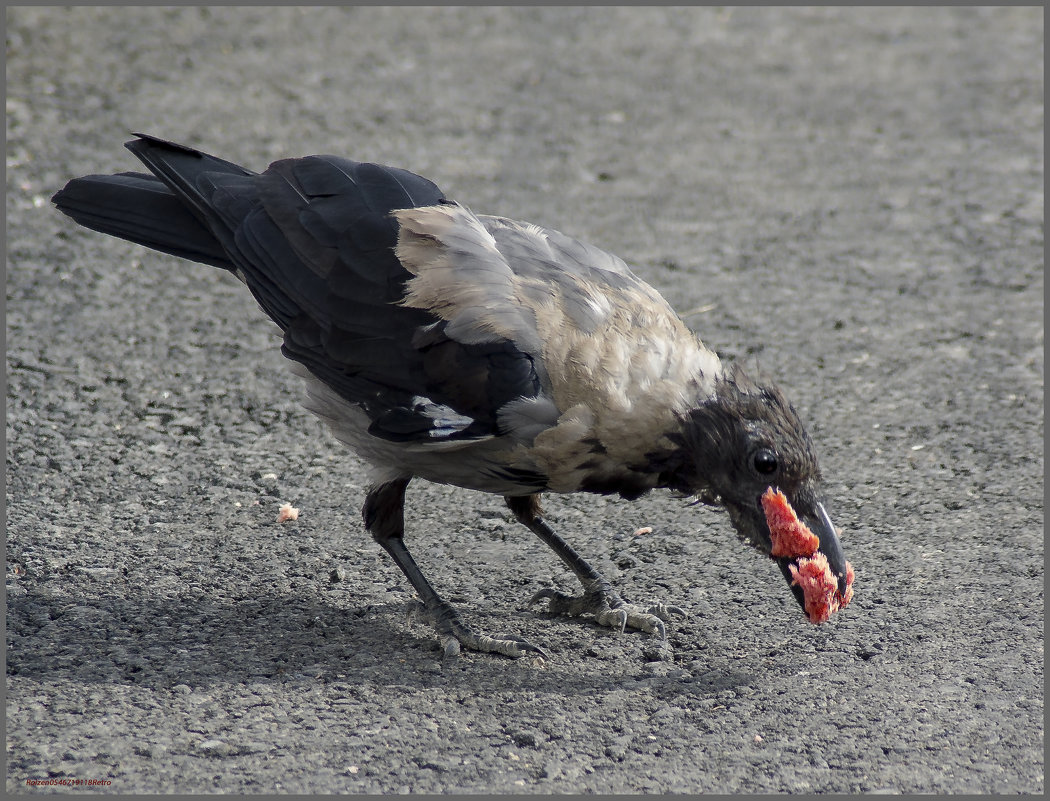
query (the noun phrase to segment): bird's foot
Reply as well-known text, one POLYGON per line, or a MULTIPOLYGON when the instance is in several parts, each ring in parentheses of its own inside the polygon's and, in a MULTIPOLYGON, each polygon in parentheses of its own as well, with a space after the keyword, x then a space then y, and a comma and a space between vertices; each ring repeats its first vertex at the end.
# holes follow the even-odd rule
POLYGON ((578 616, 591 613, 599 625, 616 629, 622 634, 626 628, 638 629, 665 639, 666 633, 664 622, 670 622, 672 615, 685 616, 685 611, 681 607, 665 605, 661 601, 644 608, 626 603, 604 583, 587 589, 581 596, 570 596, 553 589, 542 589, 530 598, 530 605, 544 599, 549 599, 549 613, 557 615, 578 616))
POLYGON ((551 659, 547 652, 524 639, 514 635, 495 637, 476 633, 461 621, 454 607, 440 599, 429 605, 416 601, 410 603, 407 610, 409 623, 418 620, 433 626, 445 657, 457 657, 463 647, 475 651, 501 654, 513 658, 518 658, 527 654, 532 654, 546 660, 551 659))

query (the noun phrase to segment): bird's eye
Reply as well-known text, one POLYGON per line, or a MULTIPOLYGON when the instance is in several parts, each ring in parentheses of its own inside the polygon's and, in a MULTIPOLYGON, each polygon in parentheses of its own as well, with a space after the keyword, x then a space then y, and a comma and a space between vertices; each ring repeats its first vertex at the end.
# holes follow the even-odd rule
POLYGON ((757 472, 764 475, 770 474, 776 471, 778 467, 778 463, 776 455, 773 451, 766 449, 760 449, 754 454, 753 461, 754 467, 757 472))

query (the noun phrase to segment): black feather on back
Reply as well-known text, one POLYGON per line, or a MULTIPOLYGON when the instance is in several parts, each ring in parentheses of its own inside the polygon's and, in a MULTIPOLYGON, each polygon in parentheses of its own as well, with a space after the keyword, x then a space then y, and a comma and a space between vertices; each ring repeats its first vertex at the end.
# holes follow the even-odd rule
MULTIPOLYGON (((261 174, 183 146, 141 135, 127 145, 166 186, 149 177, 98 176, 107 192, 122 197, 105 231, 178 255, 233 269, 240 274, 264 310, 284 330, 283 354, 303 365, 346 400, 363 407, 372 420, 371 434, 398 441, 426 441, 483 437, 498 434, 497 415, 499 408, 514 398, 534 396, 540 389, 531 356, 506 339, 464 346, 445 335, 445 322, 428 311, 399 305, 411 275, 394 255, 399 231, 394 210, 448 202, 431 181, 404 170, 325 155, 277 161, 261 174), (122 195, 117 182, 149 182, 134 189, 161 189, 156 212, 134 219, 135 199, 122 195), (167 241, 156 244, 148 229, 168 225, 167 241), (169 222, 150 219, 169 212, 169 222), (180 235, 189 243, 181 248, 180 235)), ((96 186, 87 200, 78 199, 78 206, 89 205, 100 193, 96 186)))

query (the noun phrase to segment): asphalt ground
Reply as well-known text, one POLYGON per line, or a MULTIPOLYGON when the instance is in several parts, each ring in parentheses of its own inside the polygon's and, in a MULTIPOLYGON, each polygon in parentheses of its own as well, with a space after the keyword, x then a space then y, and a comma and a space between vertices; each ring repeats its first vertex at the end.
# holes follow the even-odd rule
POLYGON ((654 8, 8 8, 7 14, 7 791, 296 793, 311 792, 1043 792, 1043 13, 1041 8, 836 9, 654 8), (634 502, 582 495, 547 499, 551 522, 634 602, 658 599, 686 608, 664 642, 550 616, 525 601, 542 586, 574 590, 572 577, 493 497, 418 482, 408 489, 409 542, 432 580, 478 629, 522 634, 551 652, 548 663, 471 654, 443 660, 428 629, 405 621, 408 584, 359 523, 367 471, 299 406, 300 388, 279 354, 276 331, 233 277, 74 227, 47 199, 72 176, 137 168, 121 143, 141 129, 259 169, 279 158, 325 152, 412 168, 473 209, 552 226, 626 258, 726 360, 741 360, 778 379, 807 421, 821 457, 834 517, 857 575, 855 601, 829 625, 808 625, 774 564, 738 543, 724 515, 658 492, 634 502), (298 522, 274 522, 283 501, 302 509, 298 522))

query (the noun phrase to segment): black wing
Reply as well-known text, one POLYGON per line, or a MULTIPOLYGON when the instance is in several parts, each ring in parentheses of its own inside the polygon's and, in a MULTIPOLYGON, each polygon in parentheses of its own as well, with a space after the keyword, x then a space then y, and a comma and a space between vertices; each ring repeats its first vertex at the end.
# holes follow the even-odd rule
POLYGON ((54 198, 61 209, 85 225, 167 252, 233 270, 240 276, 265 311, 284 330, 283 354, 306 367, 348 401, 364 408, 371 420, 370 434, 397 441, 432 441, 481 438, 498 434, 497 412, 507 401, 536 395, 540 388, 531 357, 507 339, 465 346, 444 335, 445 322, 427 310, 401 306, 406 282, 412 277, 395 255, 399 227, 392 211, 447 202, 434 183, 404 170, 330 156, 314 156, 275 162, 262 175, 183 146, 138 134, 127 146, 160 180, 144 175, 91 176, 73 181, 54 198))

